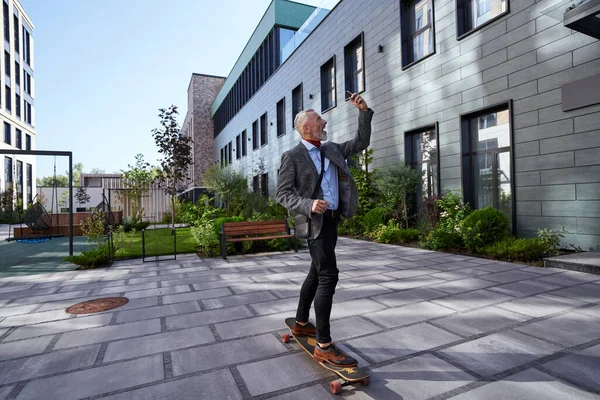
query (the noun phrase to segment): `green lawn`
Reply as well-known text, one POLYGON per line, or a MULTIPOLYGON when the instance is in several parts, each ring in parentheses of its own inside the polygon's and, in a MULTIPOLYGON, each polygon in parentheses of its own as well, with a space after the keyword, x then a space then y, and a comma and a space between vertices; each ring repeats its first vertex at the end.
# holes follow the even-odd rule
MULTIPOLYGON (((169 228, 163 228, 161 229, 149 229, 145 231, 145 239, 146 257, 169 255, 174 254, 174 239, 169 228)), ((176 240, 177 244, 177 254, 191 253, 195 253, 196 243, 191 234, 190 228, 178 228, 176 240)), ((142 231, 135 233, 131 246, 125 250, 125 254, 120 254, 119 258, 125 259, 142 257, 142 231)))

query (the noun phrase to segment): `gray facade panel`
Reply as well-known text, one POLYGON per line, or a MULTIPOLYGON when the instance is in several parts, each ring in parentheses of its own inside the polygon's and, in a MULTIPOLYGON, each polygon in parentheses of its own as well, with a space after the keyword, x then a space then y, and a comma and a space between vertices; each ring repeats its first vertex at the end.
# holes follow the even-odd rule
POLYGON ((596 74, 600 69, 600 49, 598 41, 571 30, 540 12, 553 3, 549 0, 511 0, 509 13, 461 40, 456 39, 456 2, 451 0, 434 3, 436 53, 405 70, 401 69, 401 37, 398 0, 342 1, 230 122, 215 140, 213 159, 218 161, 220 149, 246 128, 250 138, 252 122, 267 111, 269 123, 268 145, 252 151, 252 143, 248 141, 248 157, 233 161, 233 168, 248 172, 262 159, 269 174, 269 193, 274 194, 281 154, 298 143, 300 135, 290 130, 280 138, 276 138, 276 102, 286 96, 286 119, 291 119, 291 90, 302 82, 304 107, 320 110, 320 84, 319 67, 332 56, 336 56, 337 106, 323 115, 328 122, 329 139, 338 142, 353 138, 356 128, 356 110, 343 97, 345 77, 343 47, 364 31, 364 46, 366 91, 362 94, 374 110, 372 144, 375 149, 373 167, 404 160, 404 132, 431 123, 439 122, 439 146, 442 190, 460 190, 462 181, 460 115, 488 106, 512 101, 514 176, 518 232, 529 234, 543 227, 556 228, 561 218, 568 227, 571 242, 586 248, 599 248, 600 234, 589 228, 595 218, 588 213, 600 214, 594 202, 600 198, 600 160, 597 153, 600 124, 600 106, 591 106, 567 112, 561 112, 561 85, 596 74), (587 219, 578 231, 576 218, 587 219), (383 45, 383 52, 378 52, 378 45, 383 45))

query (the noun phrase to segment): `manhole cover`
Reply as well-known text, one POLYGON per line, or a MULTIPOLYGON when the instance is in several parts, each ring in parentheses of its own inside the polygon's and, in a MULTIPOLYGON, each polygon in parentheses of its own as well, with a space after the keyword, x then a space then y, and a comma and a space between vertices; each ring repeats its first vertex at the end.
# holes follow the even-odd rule
POLYGON ((120 307, 128 303, 128 299, 124 297, 113 297, 109 298, 105 298, 88 301, 76 304, 71 306, 66 309, 66 312, 72 314, 87 314, 100 312, 120 307))

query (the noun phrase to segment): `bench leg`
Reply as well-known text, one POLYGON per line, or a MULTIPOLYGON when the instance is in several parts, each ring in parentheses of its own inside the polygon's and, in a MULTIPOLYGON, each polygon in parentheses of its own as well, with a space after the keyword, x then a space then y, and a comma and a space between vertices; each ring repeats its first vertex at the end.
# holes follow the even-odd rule
POLYGON ((224 236, 221 236, 221 255, 223 259, 226 259, 226 244, 224 236))

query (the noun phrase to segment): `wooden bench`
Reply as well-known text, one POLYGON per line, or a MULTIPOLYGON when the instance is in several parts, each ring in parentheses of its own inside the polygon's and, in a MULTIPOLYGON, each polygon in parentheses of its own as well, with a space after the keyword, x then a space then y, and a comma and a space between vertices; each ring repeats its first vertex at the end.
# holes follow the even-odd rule
POLYGON ((220 245, 222 258, 226 260, 226 245, 230 242, 238 242, 260 240, 265 240, 289 238, 295 251, 297 252, 297 247, 296 243, 293 239, 294 235, 290 234, 290 229, 286 219, 281 220, 248 222, 227 222, 222 224, 221 231, 220 245))

